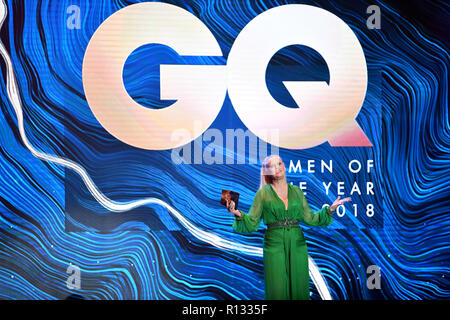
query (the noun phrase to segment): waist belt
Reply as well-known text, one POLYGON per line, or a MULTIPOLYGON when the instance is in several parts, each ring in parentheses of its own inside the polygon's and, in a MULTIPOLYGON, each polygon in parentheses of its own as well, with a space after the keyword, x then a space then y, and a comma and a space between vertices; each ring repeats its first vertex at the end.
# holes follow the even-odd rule
POLYGON ((269 224, 268 227, 268 228, 279 227, 291 227, 299 224, 300 221, 298 220, 292 220, 288 218, 285 218, 284 220, 269 224))

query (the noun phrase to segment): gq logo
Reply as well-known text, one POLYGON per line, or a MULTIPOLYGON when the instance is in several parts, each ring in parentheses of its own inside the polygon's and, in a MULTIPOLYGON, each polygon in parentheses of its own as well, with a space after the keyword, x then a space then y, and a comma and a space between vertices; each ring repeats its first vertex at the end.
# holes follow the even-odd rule
POLYGON ((172 149, 186 144, 201 135, 212 123, 221 109, 227 90, 236 112, 245 125, 257 136, 268 142, 285 148, 296 149, 310 148, 327 141, 333 146, 372 146, 355 120, 364 100, 367 84, 367 68, 363 51, 357 38, 348 26, 338 17, 327 11, 313 6, 296 4, 279 6, 263 12, 248 23, 237 37, 230 51, 226 66, 214 65, 160 65, 161 99, 178 100, 167 108, 155 110, 143 107, 132 99, 126 91, 122 78, 123 67, 128 56, 138 47, 151 43, 167 45, 181 55, 202 56, 223 56, 220 47, 210 30, 196 17, 184 9, 169 4, 149 2, 131 5, 116 12, 103 22, 93 35, 87 47, 83 63, 83 85, 87 100, 95 116, 105 129, 121 141, 139 148, 155 150, 172 149), (271 96, 266 86, 265 73, 271 57, 279 50, 290 45, 305 45, 317 51, 326 61, 330 74, 329 84, 321 81, 284 81, 285 86, 299 107, 295 109, 284 107, 271 96), (191 134, 175 143, 171 140, 172 131, 196 122, 196 127, 188 128, 191 134), (278 141, 274 141, 266 136, 267 130, 279 130, 278 141))

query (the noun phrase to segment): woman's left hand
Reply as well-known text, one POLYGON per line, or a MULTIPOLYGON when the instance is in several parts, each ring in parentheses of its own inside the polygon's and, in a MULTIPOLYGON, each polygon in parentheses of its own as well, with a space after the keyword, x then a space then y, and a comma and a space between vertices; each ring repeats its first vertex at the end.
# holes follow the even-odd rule
POLYGON ((351 197, 343 198, 345 199, 341 199, 340 200, 341 196, 338 196, 338 197, 333 203, 330 207, 330 209, 333 213, 335 211, 337 207, 345 203, 346 202, 351 201, 351 197))

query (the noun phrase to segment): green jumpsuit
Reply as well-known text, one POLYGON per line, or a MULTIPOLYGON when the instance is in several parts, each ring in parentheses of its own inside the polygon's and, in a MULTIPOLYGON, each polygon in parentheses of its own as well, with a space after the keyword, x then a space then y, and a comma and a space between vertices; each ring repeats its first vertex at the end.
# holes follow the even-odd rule
MULTIPOLYGON (((289 227, 283 226, 276 226, 267 230, 264 236, 263 259, 264 264, 265 298, 269 300, 281 299, 286 300, 310 300, 308 255, 306 243, 302 230, 299 225, 289 227)), ((248 215, 240 209, 239 211, 243 214, 240 218, 236 216, 232 228, 239 233, 250 233, 258 230, 261 218, 266 225, 289 218, 293 220, 298 220, 310 226, 328 226, 333 220, 329 212, 329 208, 324 207, 317 212, 312 212, 302 191, 299 187, 288 184, 288 209, 269 183, 258 190, 248 215)))

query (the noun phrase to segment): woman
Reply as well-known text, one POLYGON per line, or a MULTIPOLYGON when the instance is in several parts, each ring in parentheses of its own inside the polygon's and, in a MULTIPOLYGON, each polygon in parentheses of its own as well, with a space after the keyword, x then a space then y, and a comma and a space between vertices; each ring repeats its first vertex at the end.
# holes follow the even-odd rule
POLYGON ((303 222, 310 226, 328 226, 333 220, 331 216, 337 207, 352 199, 346 198, 341 200, 339 196, 330 207, 326 206, 317 212, 312 212, 302 191, 299 187, 286 183, 286 168, 281 158, 275 154, 264 159, 261 169, 261 187, 257 192, 253 203, 248 214, 241 210, 235 210, 233 200, 226 201, 228 210, 236 216, 232 227, 238 233, 250 233, 259 229, 261 217, 268 228, 264 236, 264 263, 265 295, 267 300, 281 299, 310 300, 309 283, 308 252, 304 236, 298 222, 303 222))

